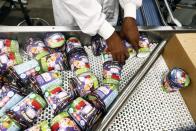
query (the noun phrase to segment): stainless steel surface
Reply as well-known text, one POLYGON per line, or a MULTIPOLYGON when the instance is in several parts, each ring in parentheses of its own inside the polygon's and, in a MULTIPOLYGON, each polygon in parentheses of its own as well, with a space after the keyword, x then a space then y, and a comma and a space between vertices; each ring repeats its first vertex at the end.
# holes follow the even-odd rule
MULTIPOLYGON (((163 94, 160 90, 160 86, 156 84, 146 85, 144 84, 143 86, 139 86, 136 91, 139 89, 139 93, 134 91, 132 95, 127 94, 121 95, 124 100, 128 99, 121 108, 123 111, 117 109, 116 117, 107 115, 105 119, 101 123, 99 129, 104 129, 109 128, 108 130, 116 131, 117 130, 148 130, 152 129, 157 130, 161 127, 163 127, 159 130, 168 130, 188 127, 190 126, 194 126, 194 123, 188 110, 179 92, 173 95, 167 94, 168 95, 163 94), (161 97, 167 102, 161 106, 159 101, 156 99, 161 97), (153 117, 147 119, 145 115, 152 110, 152 113, 153 117), (148 88, 153 88, 149 90, 154 92, 149 96, 148 88), (149 110, 147 109, 145 104, 149 104, 148 107, 152 109, 149 110), (160 115, 161 110, 164 115, 160 115), (173 110, 178 108, 178 111, 173 110), (164 111, 169 114, 164 114, 164 111), (183 121, 178 120, 183 118, 183 121), (144 123, 141 118, 145 120, 144 123), (148 126, 144 127, 146 123, 148 126), (171 116, 170 114, 174 115, 176 116, 171 116), (107 120, 108 117, 112 117, 107 120), (159 108, 156 107, 162 106, 159 108), (177 112, 177 115, 174 114, 177 112), (160 108, 164 108, 162 110, 160 108)), ((131 87, 135 88, 135 87, 142 76, 158 55, 165 43, 164 42, 159 45, 150 58, 136 58, 136 57, 128 59, 125 66, 123 68, 122 75, 122 79, 120 83, 120 92, 121 90, 132 92, 131 87), (133 80, 137 80, 129 83, 130 79, 133 80), (136 73, 141 75, 135 75, 136 73), (126 90, 127 87, 130 90, 126 90), (148 59, 150 61, 145 61, 148 59)), ((155 43, 155 45, 164 39, 168 39, 173 33, 178 32, 193 32, 192 29, 188 31, 186 29, 178 30, 172 27, 160 28, 156 28, 140 28, 141 33, 146 33, 152 43, 155 43)), ((34 29, 33 32, 28 31, 29 27, 27 29, 25 26, 25 31, 22 31, 22 28, 15 28, 21 33, 13 32, 9 33, 6 31, 0 34, 0 38, 2 34, 14 37, 20 41, 21 47, 28 36, 36 35, 42 37, 43 33, 49 31, 56 32, 61 30, 61 32, 72 32, 72 30, 65 30, 64 31, 65 27, 56 27, 55 26, 53 30, 49 30, 53 27, 40 27, 38 32, 34 29), (46 31, 43 30, 46 29, 46 31)), ((89 47, 84 46, 88 55, 91 66, 91 70, 98 78, 101 84, 102 80, 102 66, 101 57, 97 57, 93 56, 90 45, 89 47)), ((163 75, 156 70, 151 71, 152 80, 147 78, 145 79, 145 83, 149 84, 155 82, 161 84, 161 75, 163 75)), ((37 123, 43 120, 49 120, 54 117, 50 106, 44 110, 41 116, 37 119, 37 123)), ((64 88, 69 92, 69 85, 68 78, 73 77, 73 73, 70 71, 63 71, 62 73, 64 81, 64 88)), ((164 62, 156 64, 156 68, 165 69, 161 67, 164 62)), ((24 60, 27 61, 28 59, 26 55, 24 55, 24 60)), ((113 106, 110 110, 116 111, 113 106)), ((81 37, 83 42, 85 41, 83 37, 81 37)), ((113 114, 112 111, 109 111, 110 114, 113 114)), ((86 42, 90 44, 90 40, 86 42)), ((38 27, 30 27, 33 28, 37 28, 38 27)), ((80 33, 75 30, 76 33, 80 33)), ((162 100, 160 103, 164 103, 162 100)))
MULTIPOLYGON (((54 32, 73 33, 77 33, 79 36, 81 40, 84 45, 88 45, 92 44, 90 42, 91 37, 90 36, 83 33, 81 31, 78 27, 74 27, 56 26, 25 26, 21 27, 13 26, 0 26, 0 38, 6 38, 18 39, 19 42, 23 44, 28 37, 33 36, 38 36, 42 38, 44 37, 44 33, 47 32, 54 32)), ((181 33, 196 32, 196 28, 188 27, 181 27, 163 26, 152 26, 150 27, 140 26, 138 27, 140 32, 145 32, 149 34, 153 34, 158 35, 164 39, 168 39, 175 33, 181 33)), ((116 27, 117 32, 119 29, 120 31, 120 27, 116 27)))
POLYGON ((16 32, 14 33, 19 32, 61 32, 74 31, 78 31, 76 32, 80 31, 78 27, 74 27, 58 26, 21 26, 23 27, 17 26, 0 26, 0 32, 16 32))
MULTIPOLYGON (((146 131, 189 131, 192 129, 196 129, 196 125, 193 120, 190 114, 180 93, 181 92, 169 93, 169 94, 163 91, 161 87, 162 85, 162 81, 163 77, 169 70, 162 56, 161 55, 145 76, 135 90, 129 97, 128 99, 121 108, 121 109, 117 114, 112 123, 107 127, 107 131, 146 131)), ((126 66, 124 72, 133 72, 136 68, 137 64, 135 63, 130 63, 136 65, 127 67, 126 66)))
MULTIPOLYGON (((36 21, 36 25, 38 22, 45 26, 50 26, 50 24, 45 20, 41 18, 31 18, 29 19, 35 23, 36 21)), ((19 22, 17 26, 27 26, 27 24, 26 20, 22 20, 24 21, 19 22)))
POLYGON ((179 21, 175 18, 174 17, 169 5, 167 0, 164 0, 166 7, 169 13, 169 15, 173 23, 180 27, 183 25, 179 22, 181 21, 179 21))
MULTIPOLYGON (((13 32, 17 33, 22 32, 20 33, 29 32, 37 32, 35 33, 40 32, 81 32, 81 30, 77 27, 58 26, 24 26, 20 27, 16 26, 0 26, 0 32, 4 33, 7 32, 13 32)), ((155 26, 155 27, 138 26, 140 32, 141 31, 149 32, 152 31, 183 31, 187 32, 190 31, 195 31, 196 33, 196 28, 186 27, 180 27, 176 28, 171 26, 155 26)), ((120 27, 115 27, 117 31, 118 29, 119 31, 120 27)))
POLYGON ((180 3, 176 5, 178 9, 179 8, 183 8, 192 9, 196 9, 196 5, 192 4, 193 5, 189 4, 186 4, 180 3))
POLYGON ((157 0, 155 0, 156 5, 161 18, 161 20, 164 26, 167 26, 168 25, 165 20, 162 14, 160 7, 159 1, 157 0))
POLYGON ((146 61, 140 68, 140 69, 127 84, 123 90, 121 92, 119 96, 115 102, 112 107, 104 118, 97 130, 104 131, 102 130, 106 130, 109 125, 114 119, 121 108, 129 97, 133 92, 139 83, 145 75, 156 60, 160 54, 162 50, 166 44, 166 41, 164 40, 158 45, 157 46, 154 50, 150 56, 146 61))

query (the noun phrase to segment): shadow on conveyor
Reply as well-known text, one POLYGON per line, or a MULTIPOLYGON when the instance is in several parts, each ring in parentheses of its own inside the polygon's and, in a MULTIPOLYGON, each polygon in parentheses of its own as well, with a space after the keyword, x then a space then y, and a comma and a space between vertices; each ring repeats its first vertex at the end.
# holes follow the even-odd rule
POLYGON ((154 0, 143 0, 143 4, 137 11, 137 22, 138 26, 165 26, 167 25, 160 11, 160 9, 156 1, 154 0))

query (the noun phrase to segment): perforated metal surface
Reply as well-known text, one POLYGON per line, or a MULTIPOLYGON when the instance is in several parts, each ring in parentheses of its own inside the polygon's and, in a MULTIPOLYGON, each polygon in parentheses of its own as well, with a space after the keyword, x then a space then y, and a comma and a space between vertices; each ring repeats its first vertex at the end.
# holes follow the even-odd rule
MULTIPOLYGON (((161 86, 161 79, 163 74, 168 71, 168 69, 162 57, 160 57, 153 67, 139 85, 135 91, 130 97, 126 104, 118 114, 114 121, 109 125, 108 130, 116 131, 117 130, 176 130, 180 129, 187 130, 192 128, 195 126, 192 118, 179 92, 168 94, 162 91, 161 86)), ((120 91, 123 89, 128 81, 141 66, 145 62, 146 58, 138 58, 134 57, 127 60, 126 64, 123 68, 122 75, 122 79, 120 83, 120 91)), ((101 84, 102 81, 102 66, 101 57, 94 57, 90 48, 91 47, 84 47, 89 57, 92 72, 96 75, 101 84)), ((50 107, 47 107, 42 114, 37 120, 36 123, 38 123, 43 120, 49 120, 54 116, 50 107)), ((71 90, 69 88, 68 78, 74 77, 72 71, 63 71, 62 73, 64 81, 64 87, 67 91, 71 90)), ((27 58, 24 54, 24 60, 27 60, 27 58)))
MULTIPOLYGON (((130 97, 125 105, 118 114, 116 118, 108 128, 108 130, 116 131, 117 130, 187 130, 192 129, 196 127, 190 114, 186 106, 180 93, 179 92, 173 93, 168 94, 162 91, 161 84, 162 75, 168 71, 168 69, 162 57, 160 57, 155 64, 148 73, 138 86, 138 87, 130 97)), ((130 70, 129 68, 124 70, 130 70)), ((134 71, 134 68, 130 69, 134 71)))

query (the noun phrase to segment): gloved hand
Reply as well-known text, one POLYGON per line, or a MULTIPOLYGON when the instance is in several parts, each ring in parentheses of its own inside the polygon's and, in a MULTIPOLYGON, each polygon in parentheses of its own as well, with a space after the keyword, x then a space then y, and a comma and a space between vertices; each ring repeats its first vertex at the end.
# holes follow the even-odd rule
POLYGON ((114 32, 106 41, 108 48, 108 52, 110 52, 111 53, 114 60, 119 62, 120 64, 124 64, 126 59, 127 59, 129 55, 127 50, 124 45, 123 46, 122 40, 116 32, 114 32))
POLYGON ((130 17, 125 17, 123 20, 122 26, 120 31, 120 35, 122 39, 126 39, 129 43, 131 43, 133 47, 134 47, 136 51, 138 50, 139 42, 139 32, 137 27, 136 20, 134 18, 130 17))

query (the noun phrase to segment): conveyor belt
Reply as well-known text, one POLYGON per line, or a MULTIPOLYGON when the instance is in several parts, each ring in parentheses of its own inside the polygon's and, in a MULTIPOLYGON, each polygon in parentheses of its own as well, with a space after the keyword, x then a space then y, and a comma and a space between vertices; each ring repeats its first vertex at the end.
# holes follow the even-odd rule
MULTIPOLYGON (((139 85, 135 92, 130 96, 128 101, 108 128, 108 130, 112 131, 123 130, 176 130, 181 129, 185 130, 192 129, 195 127, 193 120, 184 102, 182 97, 179 92, 168 94, 162 91, 161 86, 161 80, 163 73, 167 72, 168 69, 162 57, 159 58, 159 59, 149 72, 142 82, 139 85)), ((132 77, 141 66, 145 62, 146 58, 138 58, 134 57, 134 58, 129 59, 123 69, 121 85, 120 86, 120 90, 122 90, 131 77, 132 77)), ((91 68, 93 72, 98 78, 101 83, 102 79, 102 68, 101 57, 94 57, 90 48, 84 47, 89 57, 89 60, 91 64, 91 68)), ((53 116, 51 109, 48 107, 37 120, 37 124, 42 120, 50 120, 53 116)), ((73 76, 72 72, 68 71, 62 72, 64 80, 64 88, 69 92, 68 78, 73 76)))
MULTIPOLYGON (((117 116, 113 120, 108 127, 108 130, 114 131, 119 130, 187 130, 192 129, 196 127, 180 93, 178 92, 170 94, 167 94, 161 90, 161 82, 162 74, 168 71, 168 69, 162 57, 161 56, 145 77, 140 83, 134 92, 134 93, 129 96, 128 100, 117 114, 117 116)), ((125 87, 127 82, 132 78, 137 71, 146 60, 146 58, 139 58, 133 57, 135 58, 128 59, 123 69, 122 78, 120 89, 121 91, 125 87)), ((36 30, 32 29, 28 29, 28 27, 21 29, 19 28, 10 30, 8 26, 0 29, 0 31, 18 32, 22 32, 24 33, 18 33, 18 39, 20 43, 24 42, 26 34, 32 36, 36 35, 40 35, 32 32, 38 32, 54 31, 54 28, 56 32, 66 30, 68 30, 64 27, 48 27, 36 28, 36 30), (33 33, 25 33, 24 32, 31 32, 33 33)), ((99 80, 102 81, 102 68, 101 57, 94 57, 90 48, 84 47, 89 57, 90 62, 93 73, 95 73, 99 80)), ((42 120, 50 120, 53 116, 51 109, 49 107, 44 110, 41 116, 37 120, 37 124, 42 120)), ((62 72, 64 80, 64 88, 69 92, 68 79, 73 76, 72 72, 68 71, 62 72)), ((24 60, 27 61, 27 57, 24 53, 24 60)), ((154 29, 142 29, 148 31, 154 29)), ((162 31, 160 34, 164 34, 162 31)), ((164 32, 168 34, 170 32, 164 32)))
MULTIPOLYGON (((177 92, 169 94, 165 93, 161 88, 161 82, 162 76, 169 70, 163 58, 161 56, 140 83, 136 89, 133 94, 131 94, 128 100, 121 109, 117 116, 109 126, 107 129, 109 131, 117 131, 121 130, 126 131, 130 130, 139 131, 144 131, 148 130, 157 131, 166 131, 175 130, 173 131, 179 130, 181 131, 195 129, 196 126, 185 104, 180 92, 177 92)), ((138 63, 133 62, 130 70, 129 67, 125 67, 124 72, 134 72, 137 68, 138 63)), ((126 75, 122 77, 126 79, 126 75)))
POLYGON ((143 0, 143 2, 142 7, 139 8, 137 12, 137 22, 139 26, 160 26, 164 25, 164 23, 161 18, 158 8, 155 2, 155 0, 143 0))
POLYGON ((136 13, 138 13, 136 15, 137 25, 141 26, 145 26, 146 24, 146 22, 142 14, 141 9, 138 9, 136 13))

